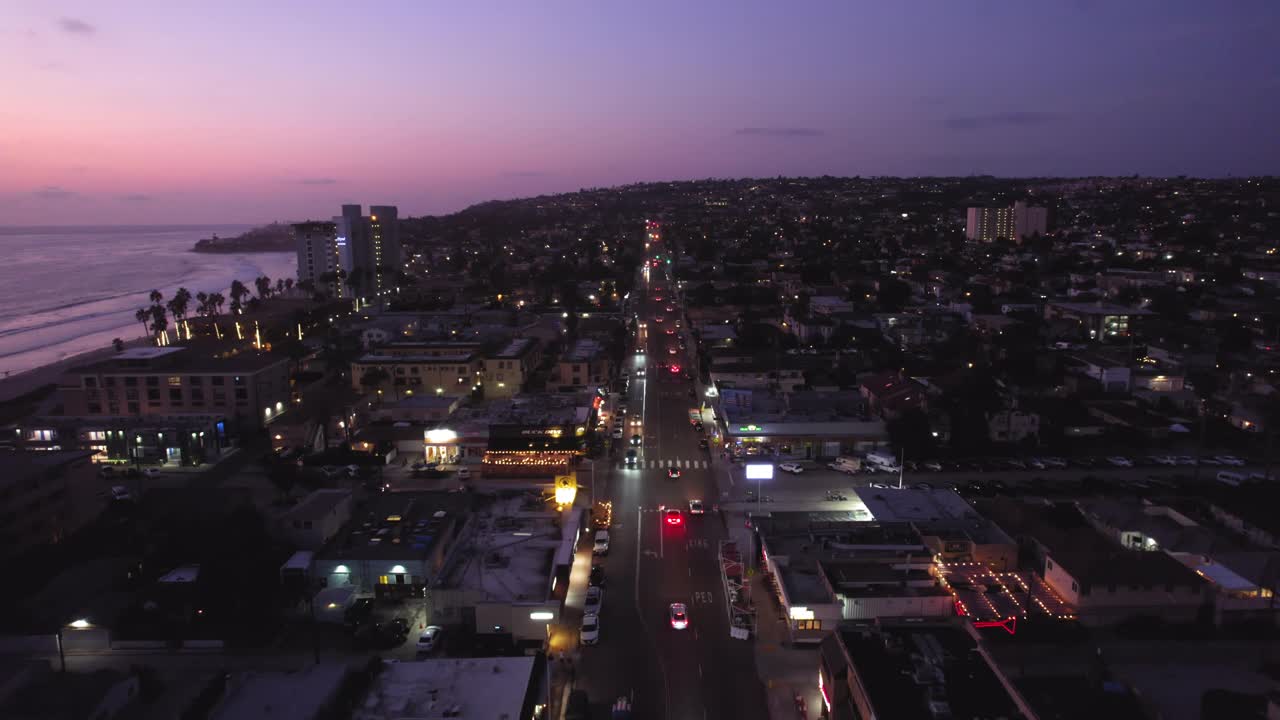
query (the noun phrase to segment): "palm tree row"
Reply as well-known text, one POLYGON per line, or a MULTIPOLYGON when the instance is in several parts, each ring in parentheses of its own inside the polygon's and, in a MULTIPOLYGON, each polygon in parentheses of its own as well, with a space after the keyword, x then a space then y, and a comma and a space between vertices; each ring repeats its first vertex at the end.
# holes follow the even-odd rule
MULTIPOLYGON (((166 304, 160 290, 152 290, 149 294, 150 305, 139 309, 135 313, 135 319, 143 326, 144 334, 150 334, 158 343, 167 344, 167 332, 171 316, 181 340, 188 313, 193 296, 197 304, 195 308, 197 315, 210 319, 216 325, 217 316, 221 314, 227 299, 221 292, 198 292, 194 295, 184 287, 180 287, 166 304)), ((255 301, 265 300, 275 294, 282 294, 293 289, 295 283, 292 278, 278 279, 273 286, 271 279, 265 275, 254 279, 257 295, 255 301)), ((230 284, 230 312, 234 315, 242 314, 251 290, 241 281, 237 279, 230 284)), ((187 335, 190 340, 189 329, 187 335)))

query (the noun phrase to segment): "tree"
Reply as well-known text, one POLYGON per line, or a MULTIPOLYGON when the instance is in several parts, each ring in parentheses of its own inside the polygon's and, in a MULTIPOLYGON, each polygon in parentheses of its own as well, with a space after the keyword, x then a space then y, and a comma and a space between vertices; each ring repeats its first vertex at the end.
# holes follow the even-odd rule
POLYGON ((144 335, 147 335, 150 331, 150 326, 151 310, 145 307, 138 309, 135 313, 135 319, 141 323, 144 329, 144 335))
POLYGON ((368 392, 372 392, 378 389, 391 379, 391 375, 384 368, 374 366, 366 370, 360 379, 360 383, 368 392))
POLYGON ((244 302, 244 298, 250 294, 249 289, 239 279, 234 279, 230 286, 230 293, 232 304, 232 310, 233 314, 239 314, 244 302))
POLYGON ((174 320, 176 326, 180 328, 182 323, 185 319, 191 298, 191 292, 184 287, 180 287, 176 292, 173 298, 167 303, 167 307, 174 320))
POLYGON ((157 338, 167 331, 168 325, 168 318, 166 314, 166 310, 163 305, 157 304, 152 306, 150 311, 152 320, 151 321, 152 329, 157 338))
POLYGON ((122 352, 125 348, 125 344, 121 338, 114 338, 112 342, 113 348, 115 352, 122 352))
POLYGON ((910 298, 910 286, 903 282, 892 278, 884 278, 879 281, 879 289, 877 295, 877 300, 881 308, 888 312, 899 312, 910 298))
POLYGON ((257 293, 257 297, 260 299, 266 299, 271 295, 272 286, 270 278, 265 275, 255 278, 254 282, 257 293))
POLYGON ((149 295, 150 302, 154 305, 160 304, 163 300, 163 296, 161 292, 153 288, 149 295))
POLYGON ((197 301, 197 313, 202 316, 206 316, 210 313, 209 304, 209 294, 202 291, 197 292, 195 297, 197 301))

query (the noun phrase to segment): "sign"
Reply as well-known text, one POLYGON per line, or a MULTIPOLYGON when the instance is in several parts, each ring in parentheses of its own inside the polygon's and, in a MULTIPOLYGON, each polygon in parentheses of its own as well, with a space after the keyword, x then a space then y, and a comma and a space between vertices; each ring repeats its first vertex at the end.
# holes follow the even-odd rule
POLYGON ((760 432, 764 429, 760 426, 752 424, 753 425, 742 426, 738 428, 739 432, 760 432))
POLYGON ((577 487, 576 477, 573 475, 562 475, 556 476, 554 485, 556 503, 562 505, 571 505, 576 497, 577 487))
POLYGON ((746 475, 746 479, 751 480, 771 480, 773 477, 773 465, 766 463, 754 463, 745 465, 746 475))
POLYGON ((745 628, 735 627, 731 627, 729 632, 731 639, 748 640, 750 636, 749 630, 745 628))

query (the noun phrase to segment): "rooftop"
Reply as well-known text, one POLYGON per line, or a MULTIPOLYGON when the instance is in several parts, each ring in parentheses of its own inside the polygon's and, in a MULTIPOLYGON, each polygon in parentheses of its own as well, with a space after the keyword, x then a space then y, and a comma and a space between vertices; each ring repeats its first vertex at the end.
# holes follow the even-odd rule
POLYGON ((1167 586, 1186 587, 1202 587, 1205 581, 1193 571, 1168 554, 1158 551, 1151 552, 1116 548, 1109 552, 1083 551, 1073 549, 1051 553, 1052 560, 1066 572, 1084 587, 1095 586, 1158 588, 1167 586))
POLYGON ((320 488, 308 494, 296 505, 285 512, 282 517, 317 517, 325 515, 350 498, 352 494, 350 490, 341 488, 320 488))
POLYGON ((232 674, 225 694, 210 716, 210 720, 307 720, 319 716, 320 712, 335 694, 348 670, 346 665, 337 663, 306 666, 304 670, 297 672, 258 671, 232 674))
POLYGON ((565 353, 563 360, 566 362, 583 362, 590 361, 603 352, 603 347, 599 342, 589 339, 579 339, 569 351, 565 353))
POLYGON ((54 473, 59 473, 71 463, 80 462, 86 463, 95 451, 85 451, 68 450, 64 451, 18 452, 6 454, 3 464, 4 472, 0 474, 0 486, 11 485, 45 476, 54 473))
POLYGON ((922 490, 911 488, 877 489, 865 487, 855 489, 854 493, 867 508, 875 520, 882 522, 929 522, 952 519, 981 520, 981 516, 956 492, 947 490, 922 490))
POLYGON ((494 357, 496 359, 506 359, 517 358, 530 350, 536 342, 531 338, 517 338, 510 341, 503 350, 497 353, 494 357))
POLYGON ((453 559, 450 567, 445 570, 443 584, 447 587, 478 591, 482 601, 532 602, 545 600, 550 592, 557 554, 567 545, 571 557, 573 537, 563 537, 576 532, 576 528, 562 522, 563 518, 538 492, 510 494, 496 499, 494 503, 474 515, 475 531, 453 559))
POLYGON ((372 496, 360 515, 353 513, 352 519, 324 550, 322 555, 343 559, 417 559, 427 555, 432 547, 462 522, 469 505, 469 497, 461 493, 437 492, 392 492, 372 496))
POLYGON ((1098 301, 1093 302, 1050 302, 1049 305, 1072 313, 1090 315, 1152 315, 1151 311, 1144 309, 1098 301))
POLYGON ((68 374, 126 374, 162 372, 207 374, 252 373, 280 364, 286 364, 290 361, 284 354, 265 352, 249 349, 232 354, 221 353, 221 347, 195 342, 187 346, 159 348, 134 348, 126 350, 107 359, 71 369, 68 374))
POLYGON ((451 717, 460 720, 516 720, 521 717, 536 663, 533 656, 487 658, 441 659, 387 663, 375 680, 366 700, 353 711, 351 720, 398 720, 451 717))
POLYGON ((842 628, 838 634, 839 640, 845 647, 877 717, 899 720, 934 720, 945 717, 956 720, 1018 717, 1020 712, 993 669, 979 652, 973 638, 956 626, 939 624, 914 624, 909 626, 897 625, 862 626, 855 629, 842 628))

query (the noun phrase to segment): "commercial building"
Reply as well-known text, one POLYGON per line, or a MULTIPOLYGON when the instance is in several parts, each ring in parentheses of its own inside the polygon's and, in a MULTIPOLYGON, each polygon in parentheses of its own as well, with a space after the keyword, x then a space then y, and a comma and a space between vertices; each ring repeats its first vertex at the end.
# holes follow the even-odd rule
POLYGON ((892 718, 896 720, 984 720, 990 718, 1016 718, 1035 720, 1035 713, 987 654, 970 627, 952 622, 902 622, 880 621, 845 625, 822 642, 819 655, 819 686, 826 716, 832 720, 860 720, 868 718, 892 718))
POLYGON ((452 659, 431 659, 386 664, 373 680, 366 701, 358 703, 351 715, 352 720, 416 720, 426 718, 451 718, 455 720, 532 720, 544 699, 540 691, 542 662, 537 656, 452 659))
POLYGON ((819 642, 843 620, 883 617, 944 617, 956 614, 954 592, 942 582, 936 561, 992 562, 994 567, 1007 568, 1016 563, 1017 549, 1013 540, 979 516, 955 493, 911 490, 870 490, 857 490, 852 508, 835 511, 797 512, 773 512, 754 521, 765 569, 773 581, 793 642, 819 642))
POLYGON ((338 534, 351 519, 352 491, 340 488, 321 488, 311 492, 298 503, 278 516, 276 520, 277 534, 294 547, 306 550, 318 550, 338 534))
POLYGON ((1030 206, 1020 201, 1009 207, 969 207, 967 211, 965 236, 970 241, 989 243, 1001 239, 1019 242, 1029 237, 1046 234, 1047 228, 1047 210, 1043 207, 1030 206))
POLYGON ((322 291, 333 297, 341 298, 349 295, 345 281, 345 275, 352 268, 351 250, 347 236, 338 234, 338 226, 336 222, 310 221, 291 225, 297 256, 297 281, 309 280, 317 291, 322 291))
POLYGON ((205 417, 230 424, 232 432, 263 427, 288 410, 290 403, 289 359, 282 355, 248 350, 233 354, 220 354, 217 350, 196 344, 186 346, 131 348, 102 361, 69 370, 59 383, 58 393, 64 416, 103 420, 122 417, 168 422, 175 417, 205 417))
POLYGON ((867 415, 867 405, 857 392, 828 392, 802 391, 786 393, 721 388, 714 400, 714 417, 732 453, 745 458, 764 457, 781 460, 811 460, 830 459, 874 448, 889 440, 884 421, 867 415))
POLYGON ((359 593, 371 593, 379 597, 420 597, 444 566, 446 556, 458 540, 470 509, 470 496, 458 493, 436 492, 397 492, 376 495, 316 557, 313 572, 321 587, 352 587, 359 593))
POLYGON ((98 479, 89 451, 12 452, 3 461, 4 471, 0 473, 0 557, 12 558, 38 546, 60 542, 91 521, 105 508, 107 484, 98 479))
POLYGON ((1045 308, 1045 320, 1063 320, 1075 323, 1077 328, 1076 335, 1079 339, 1103 340, 1129 337, 1134 324, 1142 317, 1152 315, 1151 311, 1147 310, 1098 301, 1093 303, 1083 302, 1049 302, 1045 308))
POLYGON ((309 665, 300 670, 292 672, 270 671, 248 671, 229 674, 222 697, 207 716, 212 720, 314 720, 323 716, 324 712, 332 709, 346 678, 351 671, 346 663, 327 662, 322 664, 309 665))

